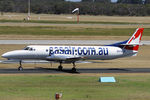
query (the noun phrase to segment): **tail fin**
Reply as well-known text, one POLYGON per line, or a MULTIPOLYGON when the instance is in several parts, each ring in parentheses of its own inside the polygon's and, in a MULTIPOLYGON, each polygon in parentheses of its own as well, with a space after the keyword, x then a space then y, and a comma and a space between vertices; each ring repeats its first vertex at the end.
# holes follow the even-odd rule
POLYGON ((141 41, 141 39, 143 32, 144 28, 139 28, 137 29, 136 29, 135 33, 134 33, 126 43, 126 44, 123 45, 125 46, 124 49, 131 50, 138 51, 139 45, 141 41))
POLYGON ((138 28, 132 36, 128 41, 127 44, 134 45, 139 45, 139 43, 140 43, 143 32, 144 28, 138 28))
POLYGON ((137 28, 135 32, 128 40, 121 42, 110 45, 107 46, 114 46, 126 49, 127 50, 129 50, 138 51, 139 45, 141 41, 141 39, 143 32, 144 28, 137 28))

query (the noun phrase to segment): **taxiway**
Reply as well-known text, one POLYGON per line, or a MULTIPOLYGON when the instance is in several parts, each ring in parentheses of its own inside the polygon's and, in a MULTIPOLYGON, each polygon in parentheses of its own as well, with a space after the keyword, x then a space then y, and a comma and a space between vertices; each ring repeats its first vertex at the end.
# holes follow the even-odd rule
MULTIPOLYGON (((32 44, 36 45, 37 44, 41 45, 45 44, 54 45, 58 44, 61 45, 66 45, 64 44, 69 45, 101 45, 112 44, 117 42, 121 42, 122 41, 110 40, 0 40, 0 44, 28 44, 28 45, 32 44)), ((141 41, 141 45, 150 45, 150 41, 141 41)))
POLYGON ((64 69, 61 71, 56 70, 58 69, 52 68, 30 68, 30 69, 28 68, 26 69, 22 70, 24 71, 19 71, 16 69, 0 69, 0 74, 30 74, 45 73, 53 74, 60 73, 150 73, 150 68, 90 68, 86 69, 80 68, 77 69, 77 72, 72 72, 71 69, 64 69))

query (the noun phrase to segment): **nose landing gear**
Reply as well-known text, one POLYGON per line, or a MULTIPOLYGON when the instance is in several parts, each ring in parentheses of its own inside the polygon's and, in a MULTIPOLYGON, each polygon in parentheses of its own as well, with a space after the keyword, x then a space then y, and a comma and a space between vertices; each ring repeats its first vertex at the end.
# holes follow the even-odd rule
POLYGON ((22 71, 23 69, 22 65, 22 61, 19 62, 20 66, 18 67, 18 71, 22 71))

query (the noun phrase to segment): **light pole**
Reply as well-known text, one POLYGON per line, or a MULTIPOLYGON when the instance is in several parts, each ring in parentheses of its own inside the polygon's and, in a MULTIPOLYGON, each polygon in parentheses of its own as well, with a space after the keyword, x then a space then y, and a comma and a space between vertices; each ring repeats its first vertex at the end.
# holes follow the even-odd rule
POLYGON ((28 20, 30 20, 30 14, 31 16, 30 11, 30 2, 32 1, 28 0, 28 20))
POLYGON ((93 9, 92 13, 93 12, 94 15, 95 6, 94 3, 95 5, 95 0, 93 0, 92 11, 93 9))

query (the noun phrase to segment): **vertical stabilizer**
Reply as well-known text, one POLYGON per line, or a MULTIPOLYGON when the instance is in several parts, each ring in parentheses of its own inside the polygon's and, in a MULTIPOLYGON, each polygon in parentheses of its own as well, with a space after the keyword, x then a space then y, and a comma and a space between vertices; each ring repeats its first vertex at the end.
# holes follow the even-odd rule
POLYGON ((143 32, 144 28, 138 28, 132 36, 128 41, 126 44, 135 45, 139 45, 140 43, 143 32))
POLYGON ((141 39, 143 32, 144 28, 138 28, 135 32, 127 42, 128 43, 126 43, 124 48, 128 50, 131 50, 138 51, 139 45, 141 41, 141 39))

